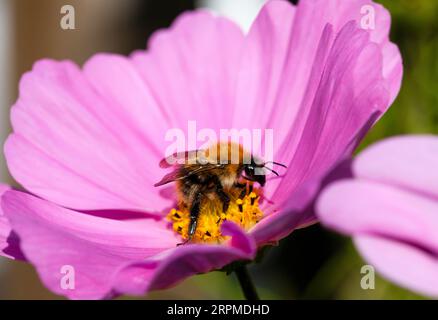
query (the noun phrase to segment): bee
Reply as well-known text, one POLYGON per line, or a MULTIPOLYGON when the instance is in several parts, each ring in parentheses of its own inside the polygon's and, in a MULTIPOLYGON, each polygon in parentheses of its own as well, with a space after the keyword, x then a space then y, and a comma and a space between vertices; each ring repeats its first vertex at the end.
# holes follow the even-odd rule
MULTIPOLYGON (((161 168, 175 167, 173 171, 163 177, 159 182, 154 185, 156 187, 175 182, 181 206, 188 208, 190 215, 188 238, 184 243, 190 242, 196 230, 198 218, 203 202, 220 200, 223 212, 227 212, 230 202, 230 193, 240 192, 239 198, 243 198, 246 194, 248 184, 251 191, 253 183, 258 183, 262 188, 266 182, 266 168, 278 176, 277 172, 270 168, 266 167, 266 163, 255 157, 250 153, 246 152, 240 144, 228 143, 215 143, 205 150, 188 151, 174 154, 161 160, 159 164, 161 168)), ((271 163, 284 167, 286 165, 271 161, 271 163)))

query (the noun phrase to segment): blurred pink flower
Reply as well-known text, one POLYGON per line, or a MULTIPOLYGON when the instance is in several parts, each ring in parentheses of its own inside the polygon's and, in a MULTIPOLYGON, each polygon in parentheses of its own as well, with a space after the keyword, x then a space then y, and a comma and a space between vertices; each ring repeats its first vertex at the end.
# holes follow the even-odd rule
POLYGON ((86 62, 82 70, 70 61, 41 60, 21 79, 19 98, 12 110, 13 131, 4 148, 11 175, 29 192, 41 198, 20 191, 6 191, 2 198, 2 209, 9 222, 2 230, 14 229, 12 236, 20 238, 20 247, 8 252, 20 249, 37 270, 45 285, 54 292, 72 298, 102 298, 124 293, 137 295, 173 285, 191 275, 220 268, 235 260, 254 258, 258 247, 275 242, 291 233, 295 228, 313 222, 312 201, 325 175, 341 160, 349 156, 366 131, 387 109, 398 93, 402 74, 401 58, 397 47, 388 40, 390 16, 382 6, 366 0, 342 1, 302 0, 296 8, 285 1, 270 1, 263 7, 247 36, 229 20, 201 11, 182 14, 169 29, 155 32, 146 51, 138 51, 127 57, 111 54, 98 54, 86 62), (173 194, 152 187, 163 175, 157 164, 164 155, 166 131, 171 128, 185 128, 188 120, 196 120, 199 128, 223 128, 273 128, 275 136, 275 160, 287 164, 289 168, 283 179, 268 181, 264 192, 273 203, 265 202, 262 207, 265 217, 247 233, 231 223, 223 223, 223 232, 232 236, 231 241, 218 245, 194 244, 176 247, 180 240, 162 218, 175 201, 173 194), (65 290, 60 287, 62 265, 75 266, 75 290, 65 290), (371 4, 375 10, 375 29, 365 30, 360 27, 362 6, 371 4))
POLYGON ((364 151, 353 161, 352 169, 354 178, 336 182, 328 186, 322 193, 317 202, 318 216, 324 225, 345 234, 352 236, 357 248, 367 262, 374 266, 383 276, 403 286, 428 296, 438 297, 438 172, 436 168, 438 161, 438 136, 402 136, 388 139, 375 144, 364 151))

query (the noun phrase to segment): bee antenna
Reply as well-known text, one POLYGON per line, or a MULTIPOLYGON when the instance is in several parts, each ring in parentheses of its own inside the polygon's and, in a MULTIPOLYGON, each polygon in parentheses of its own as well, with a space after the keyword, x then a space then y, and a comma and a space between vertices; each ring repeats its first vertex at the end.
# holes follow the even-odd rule
POLYGON ((274 170, 268 167, 263 167, 265 168, 272 172, 277 176, 279 176, 279 174, 274 170))
POLYGON ((281 163, 273 161, 267 161, 269 162, 265 162, 265 164, 270 163, 280 166, 284 168, 287 168, 287 166, 281 163))

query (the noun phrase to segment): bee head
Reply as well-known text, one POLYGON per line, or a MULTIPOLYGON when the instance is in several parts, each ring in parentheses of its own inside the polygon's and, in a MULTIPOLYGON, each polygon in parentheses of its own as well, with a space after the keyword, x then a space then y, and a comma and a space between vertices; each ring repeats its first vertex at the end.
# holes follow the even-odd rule
POLYGON ((272 161, 261 164, 256 163, 253 157, 252 156, 250 164, 244 164, 243 167, 244 174, 243 178, 244 178, 250 181, 254 181, 259 183, 262 187, 265 185, 266 181, 266 170, 264 169, 267 169, 273 173, 277 176, 279 176, 279 174, 274 170, 273 169, 266 166, 267 163, 271 163, 280 166, 284 168, 288 167, 280 163, 272 161))
POLYGON ((264 168, 264 164, 262 165, 256 164, 253 158, 252 158, 250 163, 248 164, 244 164, 243 167, 244 174, 244 178, 248 180, 258 182, 262 187, 265 185, 266 181, 265 171, 264 168))

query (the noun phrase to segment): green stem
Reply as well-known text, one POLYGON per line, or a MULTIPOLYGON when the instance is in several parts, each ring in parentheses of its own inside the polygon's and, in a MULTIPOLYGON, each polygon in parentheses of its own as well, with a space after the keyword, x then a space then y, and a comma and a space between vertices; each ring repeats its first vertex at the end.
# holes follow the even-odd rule
POLYGON ((250 276, 246 267, 246 265, 242 265, 238 267, 234 270, 234 271, 238 279, 240 285, 242 289, 244 295, 246 299, 250 301, 254 301, 259 300, 259 296, 258 295, 255 287, 250 276))

